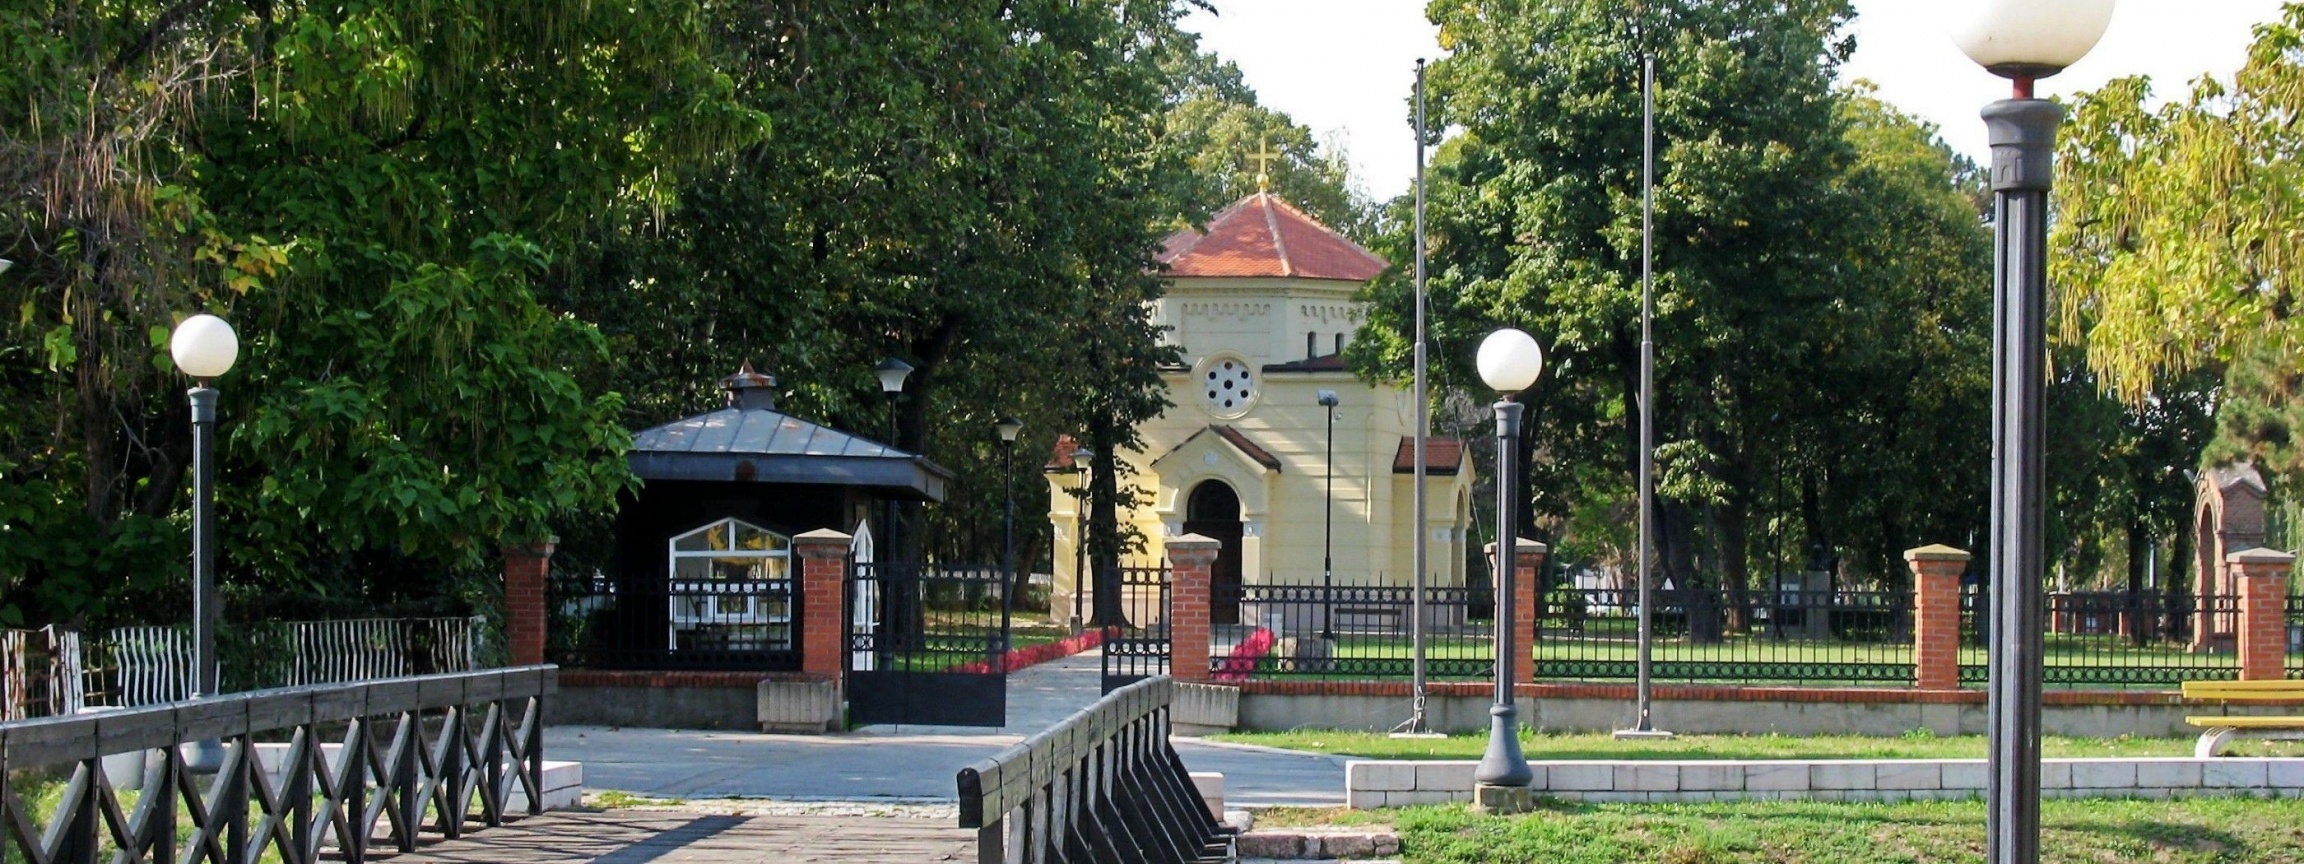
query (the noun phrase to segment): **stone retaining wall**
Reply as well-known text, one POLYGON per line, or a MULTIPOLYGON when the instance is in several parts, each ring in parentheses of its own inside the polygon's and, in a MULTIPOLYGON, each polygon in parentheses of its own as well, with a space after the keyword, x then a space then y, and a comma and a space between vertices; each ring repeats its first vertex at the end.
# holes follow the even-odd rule
MULTIPOLYGON (((1679 761, 1532 761, 1534 792, 1540 796, 1591 802, 1701 802, 1741 800, 1901 801, 1981 798, 1986 783, 1985 759, 1965 760, 1679 761)), ((2304 793, 2304 758, 2152 758, 2043 760, 2042 791, 2048 797, 2165 798, 2225 795, 2294 797, 2304 793)), ((1347 806, 1360 809, 1471 801, 1475 761, 1354 761, 1346 763, 1347 806)))

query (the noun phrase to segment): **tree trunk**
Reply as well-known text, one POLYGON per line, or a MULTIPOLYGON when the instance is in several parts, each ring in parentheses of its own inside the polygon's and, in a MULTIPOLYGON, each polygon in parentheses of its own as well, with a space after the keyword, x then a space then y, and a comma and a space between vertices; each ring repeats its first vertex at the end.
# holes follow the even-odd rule
POLYGON ((1749 593, 1750 568, 1748 558, 1750 506, 1748 497, 1732 494, 1728 503, 1716 508, 1715 520, 1723 575, 1722 579, 1727 599, 1727 626, 1730 632, 1741 634, 1749 632, 1751 627, 1749 593))
POLYGON ((2188 587, 2192 578, 2190 572, 2194 556, 2194 533, 2188 522, 2185 530, 2176 531, 2172 551, 2170 569, 2163 581, 2164 603, 2162 618, 2163 638, 2172 643, 2182 644, 2187 641, 2186 622, 2190 608, 2188 587))

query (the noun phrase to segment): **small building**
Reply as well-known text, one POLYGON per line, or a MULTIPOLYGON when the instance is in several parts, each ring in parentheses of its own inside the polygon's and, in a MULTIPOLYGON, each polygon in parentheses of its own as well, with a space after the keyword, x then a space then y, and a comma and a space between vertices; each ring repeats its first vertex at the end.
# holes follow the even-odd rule
MULTIPOLYGON (((1363 382, 1347 369, 1341 356, 1366 314, 1357 292, 1386 269, 1387 263, 1270 193, 1258 192, 1216 214, 1203 232, 1185 229, 1167 238, 1159 258, 1171 285, 1153 313, 1183 352, 1183 365, 1162 371, 1173 408, 1138 427, 1143 449, 1121 453, 1146 503, 1120 515, 1148 539, 1147 558, 1162 561, 1165 538, 1197 533, 1222 543, 1213 575, 1213 624, 1238 624, 1237 587, 1246 584, 1320 584, 1332 502, 1335 585, 1411 585, 1413 538, 1427 531, 1427 578, 1431 585, 1464 584, 1473 475, 1459 440, 1427 439, 1427 522, 1413 524, 1415 403, 1408 386, 1363 382), (1322 390, 1335 392, 1332 459, 1328 408, 1319 403, 1322 390)), ((1079 526, 1068 442, 1061 442, 1049 475, 1056 617, 1069 616, 1076 584, 1079 526)))
POLYGON ((923 457, 780 412, 774 402, 775 380, 746 366, 723 381, 728 406, 640 431, 635 436, 627 462, 642 484, 622 500, 615 526, 617 555, 576 611, 584 621, 580 650, 590 668, 784 671, 800 669, 791 538, 814 529, 832 529, 860 537, 859 558, 870 559, 868 523, 878 520, 876 503, 892 499, 940 502, 953 473, 923 457))

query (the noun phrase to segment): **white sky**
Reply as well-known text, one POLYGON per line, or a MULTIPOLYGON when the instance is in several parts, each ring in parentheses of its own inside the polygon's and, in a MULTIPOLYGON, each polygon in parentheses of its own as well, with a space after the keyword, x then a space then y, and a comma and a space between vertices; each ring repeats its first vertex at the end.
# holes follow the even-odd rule
MULTIPOLYGON (((1264 105, 1286 112, 1324 141, 1337 140, 1346 148, 1362 190, 1382 199, 1406 192, 1414 178, 1414 141, 1407 122, 1416 58, 1437 58, 1436 28, 1423 18, 1423 0, 1214 0, 1219 14, 1195 13, 1183 21, 1185 28, 1202 34, 1202 47, 1238 64, 1264 105)), ((1988 162, 1979 108, 2008 93, 2008 84, 1973 65, 1943 35, 1942 6, 1932 0, 1855 0, 1857 52, 1843 74, 1872 80, 1887 101, 1938 125, 1949 143, 1981 162, 1988 162)), ((2280 0, 2120 0, 2110 31, 2092 54, 2063 75, 2041 82, 2042 97, 2095 88, 2114 76, 2151 75, 2158 95, 2169 99, 2189 91, 2189 82, 2206 72, 2226 78, 2243 63, 2254 25, 2279 18, 2280 0)))

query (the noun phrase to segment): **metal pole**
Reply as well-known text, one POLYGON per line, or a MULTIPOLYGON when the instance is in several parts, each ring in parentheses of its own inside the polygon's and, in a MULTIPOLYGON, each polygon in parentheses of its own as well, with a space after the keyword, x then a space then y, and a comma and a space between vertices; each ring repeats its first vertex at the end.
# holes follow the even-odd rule
POLYGON ((1430 415, 1427 388, 1426 327, 1425 194, 1426 127, 1425 118, 1425 62, 1419 57, 1416 66, 1415 121, 1417 162, 1415 183, 1414 232, 1415 253, 1414 294, 1415 345, 1413 351, 1416 422, 1413 462, 1413 564, 1411 605, 1412 651, 1412 712, 1406 731, 1415 734, 1426 733, 1427 677, 1425 601, 1428 551, 1427 454, 1430 415))
POLYGON ((1073 592, 1073 607, 1069 630, 1076 636, 1083 632, 1083 599, 1086 582, 1085 568, 1086 564, 1085 512, 1087 505, 1088 468, 1076 465, 1075 470, 1079 477, 1077 487, 1081 493, 1075 499, 1075 568, 1073 592))
MULTIPOLYGON (((194 676, 192 699, 216 695, 220 690, 219 666, 215 651, 215 632, 220 613, 214 578, 213 435, 219 392, 202 382, 188 391, 193 434, 193 606, 194 676)), ((223 743, 214 737, 195 742, 187 756, 187 768, 194 773, 212 774, 221 769, 224 759, 223 743)))
POLYGON ((188 391, 191 410, 194 453, 193 548, 193 624, 195 677, 193 698, 216 695, 219 691, 219 672, 215 649, 215 631, 219 613, 214 578, 213 473, 213 437, 218 391, 203 385, 188 391))
POLYGON ((1473 776, 1477 786, 1528 787, 1534 778, 1517 739, 1517 712, 1512 685, 1516 655, 1520 649, 1513 640, 1517 552, 1514 479, 1516 475, 1516 446, 1523 406, 1506 398, 1493 405, 1496 416, 1498 526, 1495 557, 1494 617, 1495 681, 1489 742, 1473 776))
POLYGON ((2054 141, 2063 110, 2053 102, 2030 98, 2030 81, 2018 80, 2018 98, 1994 102, 1983 111, 1993 155, 1991 183, 1995 192, 1994 380, 1990 583, 1993 623, 1988 702, 1987 861, 1991 864, 2032 864, 2039 859, 2042 657, 2041 606, 2044 420, 2047 204, 2052 180, 2054 141))
POLYGON ((1638 636, 1635 732, 1653 732, 1651 716, 1653 536, 1654 404, 1653 287, 1654 108, 1653 103, 1654 57, 1642 57, 1643 140, 1642 285, 1641 325, 1638 537, 1638 636))
POLYGON ((1334 400, 1329 400, 1326 406, 1327 418, 1326 496, 1324 539, 1323 639, 1331 642, 1335 639, 1333 628, 1333 565, 1332 560, 1334 473, 1333 466, 1335 409, 1334 400))
MULTIPOLYGON (((1008 638, 1012 631, 1013 594, 1015 590, 1014 525, 1013 458, 1015 444, 1013 440, 1004 442, 1004 487, 1003 552, 1002 623, 999 649, 1002 654, 1009 650, 1008 638)), ((996 656, 994 669, 1004 671, 1004 657, 996 656)))

